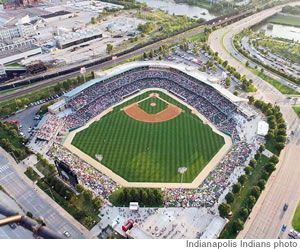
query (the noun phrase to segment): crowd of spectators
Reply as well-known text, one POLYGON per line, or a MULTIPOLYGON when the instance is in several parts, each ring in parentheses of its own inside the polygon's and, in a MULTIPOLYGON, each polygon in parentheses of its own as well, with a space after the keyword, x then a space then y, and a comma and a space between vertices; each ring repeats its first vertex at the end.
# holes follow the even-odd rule
POLYGON ((91 190, 95 196, 100 196, 106 200, 111 194, 118 186, 112 179, 94 168, 74 154, 70 152, 62 146, 58 144, 53 144, 53 147, 48 151, 47 156, 52 160, 57 159, 62 161, 66 163, 78 177, 79 183, 83 185, 87 189, 91 190))
POLYGON ((49 115, 48 113, 47 118, 44 123, 40 128, 37 133, 37 138, 43 140, 48 141, 52 139, 57 133, 62 124, 62 120, 56 117, 56 115, 50 114, 49 115))
POLYGON ((68 129, 84 125, 87 121, 96 116, 111 106, 122 101, 124 96, 128 96, 133 92, 152 87, 162 88, 169 91, 178 96, 201 113, 221 130, 228 134, 233 136, 234 139, 238 141, 239 139, 235 131, 236 121, 232 118, 232 114, 236 111, 236 106, 212 87, 199 81, 192 77, 182 72, 172 69, 138 68, 97 83, 86 89, 76 96, 69 102, 69 107, 73 108, 73 113, 64 118, 65 124, 68 129))
POLYGON ((208 176, 204 181, 198 188, 194 189, 166 189, 164 192, 165 206, 168 207, 212 207, 216 202, 222 193, 233 183, 231 179, 231 175, 237 167, 244 167, 246 162, 251 157, 249 157, 252 151, 256 151, 257 146, 253 145, 244 142, 240 142, 232 146, 230 151, 214 169, 210 172, 208 176))

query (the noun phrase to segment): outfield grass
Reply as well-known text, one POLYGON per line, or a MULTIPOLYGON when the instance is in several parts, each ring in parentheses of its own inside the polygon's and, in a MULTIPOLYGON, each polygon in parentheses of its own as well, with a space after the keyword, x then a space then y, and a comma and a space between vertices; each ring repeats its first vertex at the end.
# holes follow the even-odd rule
POLYGON ((295 212, 293 217, 292 224, 293 228, 297 231, 300 232, 300 201, 299 201, 295 212))
POLYGON ((169 96, 159 92, 160 97, 177 106, 185 111, 178 116, 166 122, 154 123, 139 122, 131 118, 124 113, 121 108, 149 96, 149 91, 118 106, 111 112, 98 121, 95 122, 86 129, 76 134, 72 142, 72 144, 96 160, 95 155, 100 154, 103 156, 101 163, 128 181, 135 182, 180 182, 180 176, 178 172, 179 167, 187 167, 188 169, 184 177, 184 182, 192 182, 195 178, 225 143, 223 137, 213 132, 210 126, 206 125, 197 117, 184 105, 176 101, 169 96))
POLYGON ((297 115, 300 120, 300 106, 293 106, 293 108, 297 115))
POLYGON ((149 114, 156 114, 160 112, 168 107, 168 104, 157 98, 150 98, 143 101, 138 104, 139 107, 149 114), (154 103, 157 105, 155 106, 151 106, 152 103, 154 103))

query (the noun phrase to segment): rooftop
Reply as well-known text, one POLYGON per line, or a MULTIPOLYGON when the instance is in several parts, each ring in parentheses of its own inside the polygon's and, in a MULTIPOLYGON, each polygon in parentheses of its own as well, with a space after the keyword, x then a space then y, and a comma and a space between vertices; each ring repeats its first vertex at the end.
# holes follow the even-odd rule
POLYGON ((52 13, 40 16, 45 19, 46 19, 58 16, 61 16, 73 13, 68 11, 62 10, 52 13))
POLYGON ((37 46, 32 44, 31 46, 26 46, 18 48, 10 49, 11 50, 1 51, 0 54, 0 59, 16 55, 22 53, 37 49, 40 47, 37 46))

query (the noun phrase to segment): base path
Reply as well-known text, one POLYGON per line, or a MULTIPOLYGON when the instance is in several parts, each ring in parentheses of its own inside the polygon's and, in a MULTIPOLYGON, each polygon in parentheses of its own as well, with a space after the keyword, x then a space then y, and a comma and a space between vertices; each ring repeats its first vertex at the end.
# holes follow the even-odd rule
POLYGON ((147 113, 139 107, 137 103, 128 106, 123 109, 124 112, 130 117, 138 121, 145 122, 153 123, 158 122, 162 122, 170 120, 178 116, 183 110, 178 107, 177 106, 172 104, 168 104, 168 107, 162 111, 156 114, 149 114, 147 113))

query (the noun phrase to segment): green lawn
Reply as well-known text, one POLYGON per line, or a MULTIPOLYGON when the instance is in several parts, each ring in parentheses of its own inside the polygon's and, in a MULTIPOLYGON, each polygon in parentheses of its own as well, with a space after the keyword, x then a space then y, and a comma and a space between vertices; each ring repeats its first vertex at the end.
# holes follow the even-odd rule
MULTIPOLYGON (((231 205, 231 208, 233 215, 230 219, 231 221, 239 217, 239 213, 240 209, 247 206, 246 201, 247 203, 247 198, 250 194, 250 189, 257 184, 262 174, 264 165, 268 163, 269 159, 266 156, 262 155, 261 159, 258 161, 257 166, 253 169, 252 173, 249 177, 248 175, 248 179, 245 184, 245 185, 241 190, 235 197, 234 201, 231 205)), ((233 226, 232 222, 229 222, 226 226, 224 230, 222 232, 219 237, 219 239, 235 239, 237 235, 235 234, 233 230, 233 226)))
POLYGON ((269 19, 268 18, 268 22, 274 23, 277 24, 287 25, 296 26, 300 27, 300 17, 285 16, 279 15, 275 15, 269 19))
POLYGON ((202 41, 203 38, 205 38, 205 34, 206 33, 202 32, 200 33, 199 33, 188 38, 187 40, 190 40, 196 42, 202 41))
POLYGON ((191 182, 202 170, 224 144, 224 138, 213 132, 210 126, 206 125, 185 106, 159 91, 160 97, 180 107, 185 111, 175 118, 165 122, 153 123, 139 122, 129 117, 122 111, 120 111, 121 108, 144 98, 154 91, 140 95, 129 101, 118 106, 111 112, 98 121, 93 123, 90 127, 76 134, 72 144, 90 156, 97 160, 95 155, 100 154, 103 156, 102 163, 116 173, 128 181, 139 182, 180 182, 180 176, 178 172, 178 168, 183 166, 188 168, 184 178, 184 182, 191 182))
POLYGON ((139 103, 139 107, 149 114, 156 114, 160 112, 168 107, 168 104, 160 99, 151 97, 151 98, 146 99, 146 100, 139 103), (153 103, 157 105, 154 106, 150 105, 153 103))
POLYGON ((293 217, 292 224, 293 228, 297 231, 300 232, 300 201, 299 201, 295 212, 293 217))
POLYGON ((293 106, 293 108, 297 115, 300 120, 300 106, 293 106))
POLYGON ((247 68, 264 80, 273 86, 277 89, 283 94, 287 94, 298 95, 300 94, 299 92, 285 85, 278 81, 263 73, 262 73, 255 69, 249 68, 247 68))

